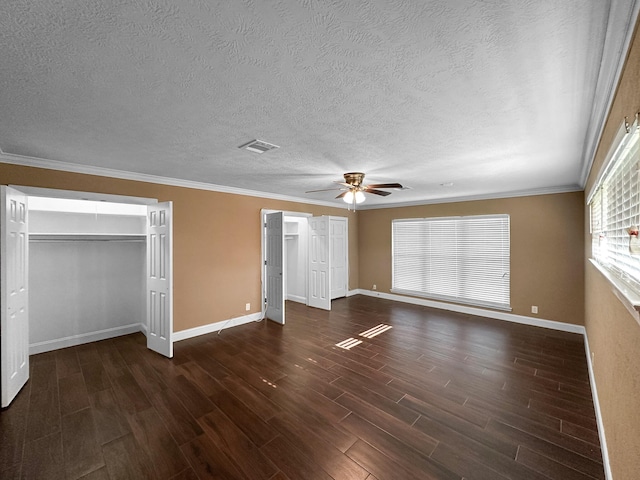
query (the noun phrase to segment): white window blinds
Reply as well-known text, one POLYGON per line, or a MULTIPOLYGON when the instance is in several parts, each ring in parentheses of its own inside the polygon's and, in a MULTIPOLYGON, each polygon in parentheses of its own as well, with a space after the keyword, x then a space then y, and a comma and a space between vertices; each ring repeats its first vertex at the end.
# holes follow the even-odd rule
POLYGON ((392 291, 395 292, 500 309, 510 310, 510 231, 508 214, 484 216, 394 220, 392 226, 392 291))
POLYGON ((597 262, 640 292, 640 257, 630 254, 630 242, 632 238, 629 233, 629 228, 640 226, 640 183, 639 179, 640 145, 640 133, 637 120, 633 126, 624 125, 620 130, 608 155, 604 170, 588 201, 591 215, 592 256, 597 262))

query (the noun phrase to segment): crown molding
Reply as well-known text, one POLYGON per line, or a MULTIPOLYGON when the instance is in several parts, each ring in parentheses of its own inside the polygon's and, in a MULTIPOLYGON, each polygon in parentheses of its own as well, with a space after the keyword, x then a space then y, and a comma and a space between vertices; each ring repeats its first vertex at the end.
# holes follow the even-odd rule
MULTIPOLYGON (((247 196, 344 209, 351 207, 343 202, 333 202, 316 200, 226 186, 139 173, 125 171, 101 167, 76 164, 72 163, 6 153, 0 149, 0 163, 12 164, 16 165, 106 177, 201 190, 247 196)), ((369 210, 448 203, 528 196, 581 191, 582 187, 575 185, 528 190, 460 197, 453 197, 407 202, 363 205, 359 203, 357 210, 369 210)))
MULTIPOLYGON (((620 81, 634 33, 640 10, 640 0, 632 0, 629 5, 626 23, 622 29, 622 40, 620 44, 610 45, 616 40, 611 37, 621 30, 614 25, 617 19, 612 17, 611 10, 607 27, 605 40, 594 98, 586 134, 583 152, 583 164, 580 176, 580 185, 584 189, 594 162, 600 141, 613 104, 618 85, 620 81), (606 58, 607 48, 611 51, 612 63, 611 68, 607 69, 602 60, 606 58)), ((620 5, 624 5, 627 2, 611 2, 620 5)), ((619 6, 618 10, 623 8, 619 6)))
POLYGON ((143 182, 224 193, 300 203, 347 209, 347 205, 342 202, 344 206, 336 202, 321 201, 285 195, 206 183, 125 171, 94 166, 81 165, 72 163, 6 153, 0 149, 0 163, 10 164, 61 171, 143 182))
POLYGON ((379 205, 365 206, 359 205, 357 210, 362 210, 406 207, 437 204, 499 199, 519 197, 553 194, 577 192, 584 189, 578 185, 567 185, 565 186, 552 187, 544 188, 505 192, 490 193, 486 194, 469 196, 440 198, 434 199, 379 205))

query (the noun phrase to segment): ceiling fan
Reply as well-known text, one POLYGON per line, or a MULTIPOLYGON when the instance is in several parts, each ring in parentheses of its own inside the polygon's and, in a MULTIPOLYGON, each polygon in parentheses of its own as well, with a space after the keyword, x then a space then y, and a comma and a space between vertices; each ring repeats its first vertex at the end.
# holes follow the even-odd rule
POLYGON ((334 182, 347 188, 336 188, 307 191, 306 193, 335 190, 344 191, 336 196, 335 199, 342 198, 347 204, 357 204, 362 203, 365 199, 365 193, 368 193, 383 196, 387 196, 393 193, 379 189, 401 189, 404 187, 399 183, 390 183, 363 185, 365 174, 360 172, 350 172, 344 174, 344 182, 336 181, 334 182))

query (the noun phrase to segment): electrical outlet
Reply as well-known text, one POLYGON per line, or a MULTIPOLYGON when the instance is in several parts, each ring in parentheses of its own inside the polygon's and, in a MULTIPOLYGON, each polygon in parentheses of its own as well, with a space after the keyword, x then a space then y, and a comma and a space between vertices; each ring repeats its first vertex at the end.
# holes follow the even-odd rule
POLYGON ((592 368, 594 367, 595 357, 595 353, 593 352, 591 352, 591 363, 592 368))
POLYGON ((246 303, 245 308, 246 311, 249 311, 251 307, 250 304, 251 303, 246 303))
POLYGON ((375 284, 373 284, 372 289, 372 290, 376 291, 374 290, 377 290, 377 285, 375 284))
POLYGON ((538 312, 538 306, 533 306, 531 307, 531 311, 533 314, 537 314, 538 312))

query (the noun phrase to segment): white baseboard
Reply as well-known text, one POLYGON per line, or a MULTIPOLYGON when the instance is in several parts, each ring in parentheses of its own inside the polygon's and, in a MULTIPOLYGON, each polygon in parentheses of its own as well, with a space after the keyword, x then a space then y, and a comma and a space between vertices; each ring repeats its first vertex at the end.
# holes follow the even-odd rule
POLYGON ((288 294, 286 299, 290 301, 296 302, 298 303, 305 304, 308 302, 307 301, 306 297, 289 294, 288 294))
POLYGON ((519 315, 498 311, 489 310, 481 308, 454 304, 421 298, 400 295, 361 289, 359 289, 354 292, 364 295, 418 305, 447 310, 465 314, 491 318, 510 322, 535 326, 572 333, 585 334, 585 330, 584 326, 519 315))
POLYGON ((594 406, 598 428, 598 432, 601 445, 601 450, 606 480, 613 480, 606 439, 604 427, 596 384, 591 354, 587 335, 585 331, 584 338, 585 350, 587 359, 589 378, 591 386, 592 398, 594 406))
POLYGON ((362 294, 360 289, 356 289, 352 290, 348 290, 346 296, 347 297, 353 296, 355 295, 362 294))
POLYGON ((263 318, 261 312, 257 312, 251 314, 222 321, 215 322, 210 324, 179 331, 173 333, 173 341, 175 342, 195 337, 202 335, 220 331, 224 329, 241 325, 252 322, 258 321, 263 318))
POLYGON ((41 342, 34 343, 29 345, 29 354, 31 355, 83 344, 107 339, 142 331, 144 325, 140 324, 132 324, 124 326, 111 328, 94 332, 87 333, 41 342))

